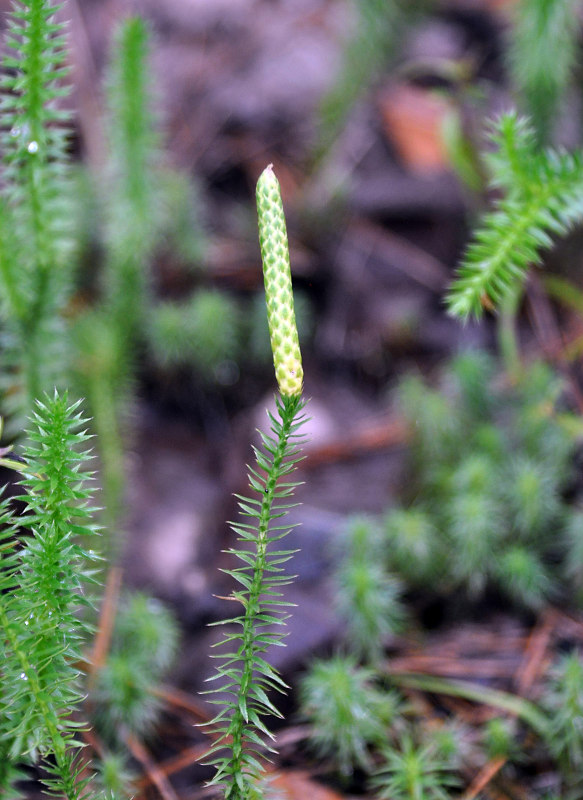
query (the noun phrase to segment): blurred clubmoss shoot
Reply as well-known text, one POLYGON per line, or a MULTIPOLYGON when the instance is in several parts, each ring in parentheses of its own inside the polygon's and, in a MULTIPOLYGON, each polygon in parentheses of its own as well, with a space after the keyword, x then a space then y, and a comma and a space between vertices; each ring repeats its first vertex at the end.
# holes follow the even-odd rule
POLYGON ((358 665, 355 657, 338 655, 326 661, 320 660, 314 661, 300 683, 300 699, 301 713, 312 725, 310 743, 320 756, 330 760, 345 774, 350 774, 355 767, 369 769, 371 765, 369 748, 374 745, 378 746, 386 740, 387 732, 401 711, 401 701, 397 694, 381 689, 375 684, 375 671, 358 665))

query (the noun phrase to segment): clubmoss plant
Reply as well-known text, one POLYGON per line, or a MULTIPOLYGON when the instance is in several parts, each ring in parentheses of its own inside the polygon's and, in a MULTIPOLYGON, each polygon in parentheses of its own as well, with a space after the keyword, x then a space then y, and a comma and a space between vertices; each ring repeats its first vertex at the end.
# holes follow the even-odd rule
POLYGON ((5 411, 22 415, 31 412, 36 399, 53 386, 64 384, 70 355, 65 336, 65 311, 72 292, 70 212, 68 205, 70 186, 66 152, 69 116, 60 103, 69 90, 62 82, 66 76, 64 26, 55 16, 58 5, 50 0, 30 0, 13 4, 5 37, 6 53, 2 61, 0 81, 2 168, 0 195, 0 301, 5 327, 3 331, 4 370, 3 383, 5 411))
POLYGON ((453 719, 426 729, 423 741, 431 746, 437 756, 447 764, 452 772, 459 772, 464 764, 469 762, 473 759, 475 749, 472 740, 472 728, 462 720, 453 719))
POLYGON ((570 155, 561 149, 542 149, 552 143, 576 67, 581 24, 576 0, 519 0, 514 10, 514 21, 508 37, 507 57, 520 112, 529 116, 520 116, 514 111, 502 114, 493 126, 494 152, 479 153, 479 145, 467 142, 490 174, 491 188, 499 193, 492 208, 481 217, 446 300, 450 313, 464 320, 471 316, 479 317, 484 309, 500 308, 499 337, 501 351, 510 375, 515 376, 521 368, 515 326, 525 276, 530 266, 541 263, 543 251, 551 246, 554 238, 563 235, 582 220, 582 150, 570 155))
MULTIPOLYGON (((64 106, 68 92, 64 27, 57 3, 52 0, 15 2, 7 31, 0 78, 2 167, 0 186, 0 312, 2 316, 2 371, 0 378, 2 410, 12 431, 22 431, 21 419, 42 393, 57 387, 73 387, 87 399, 98 441, 104 498, 104 516, 111 530, 119 529, 124 484, 123 443, 135 381, 136 355, 147 339, 152 308, 150 267, 157 247, 174 247, 182 254, 193 254, 199 226, 192 224, 193 208, 189 183, 165 166, 159 142, 156 115, 152 112, 151 80, 147 65, 149 34, 144 21, 133 17, 123 21, 116 34, 107 81, 107 153, 96 180, 74 181, 67 149, 70 134, 69 115, 64 106), (87 278, 90 290, 101 295, 95 306, 86 308, 75 294, 76 269, 84 254, 76 226, 87 197, 77 194, 89 186, 97 186, 91 199, 93 246, 104 254, 100 279, 87 278)), ((119 546, 108 540, 105 547, 114 555, 119 546)))
POLYGON ((570 480, 574 442, 554 410, 560 397, 560 381, 541 363, 530 366, 516 386, 496 385, 493 362, 482 353, 470 353, 457 357, 444 374, 442 390, 429 389, 425 382, 409 376, 402 390, 402 408, 412 430, 411 479, 408 483, 410 506, 392 508, 385 517, 388 568, 412 587, 428 587, 446 595, 458 587, 476 599, 493 586, 519 605, 537 610, 549 599, 565 595, 564 570, 570 574, 578 587, 576 557, 581 550, 578 522, 579 512, 562 499, 570 480), (434 411, 448 408, 447 424, 437 429, 434 411))
POLYGON ((216 765, 216 773, 211 783, 224 786, 225 800, 249 800, 256 793, 266 749, 272 749, 273 736, 262 719, 267 715, 281 716, 267 694, 273 690, 283 692, 287 685, 264 657, 269 647, 281 645, 286 632, 277 631, 285 622, 288 604, 280 590, 292 580, 283 566, 290 558, 294 551, 275 549, 293 526, 279 523, 292 506, 288 501, 297 485, 288 479, 300 457, 301 436, 298 431, 304 419, 302 398, 303 372, 295 321, 286 227, 279 185, 270 165, 261 175, 257 184, 257 208, 268 318, 275 371, 279 389, 275 414, 268 413, 271 425, 270 434, 261 433, 262 448, 255 448, 256 466, 249 469, 249 484, 253 497, 238 497, 241 515, 246 520, 233 523, 232 528, 244 546, 227 551, 243 565, 226 571, 238 585, 229 598, 243 609, 239 615, 219 623, 235 626, 235 631, 226 633, 219 645, 228 649, 214 657, 220 660, 214 679, 219 681, 219 687, 210 694, 221 694, 210 701, 222 707, 210 725, 218 739, 209 752, 210 762, 216 765))
MULTIPOLYGON (((136 388, 136 374, 139 353, 149 352, 162 361, 178 357, 176 352, 186 339, 173 337, 178 326, 190 336, 200 337, 205 319, 192 320, 194 315, 208 308, 201 297, 199 310, 193 302, 174 306, 169 313, 163 303, 160 323, 152 283, 152 265, 157 252, 173 248, 188 256, 200 256, 200 227, 194 219, 193 200, 188 182, 167 166, 162 149, 158 117, 154 109, 153 80, 149 66, 150 32, 146 23, 139 17, 128 17, 121 22, 116 30, 106 77, 106 127, 108 143, 105 162, 98 176, 93 176, 94 196, 90 196, 89 205, 94 209, 91 224, 103 257, 99 279, 93 288, 100 294, 98 302, 75 318, 72 337, 77 345, 75 379, 92 413, 101 465, 106 530, 123 530, 124 451, 131 437, 131 410, 136 388)), ((199 354, 204 349, 204 342, 196 349, 191 338, 182 349, 181 355, 199 354)), ((119 554, 120 544, 111 534, 107 542, 109 554, 113 559, 119 554)))
POLYGON ((401 630, 405 617, 404 609, 401 601, 402 583, 388 573, 384 567, 385 549, 381 544, 381 533, 376 524, 368 519, 353 519, 341 541, 342 553, 334 576, 336 587, 336 607, 347 627, 347 644, 351 652, 363 658, 367 663, 374 665, 380 662, 388 636, 401 630))
POLYGON ((140 593, 123 596, 118 608, 110 646, 105 662, 91 677, 88 707, 92 724, 105 752, 101 757, 98 766, 101 783, 112 799, 131 797, 136 789, 132 787, 128 750, 128 737, 133 737, 142 742, 151 739, 155 733, 163 705, 155 692, 176 655, 178 638, 176 622, 168 610, 156 599, 140 593))
POLYGON ((111 747, 120 747, 120 732, 129 733, 142 737, 148 737, 159 717, 160 703, 151 690, 157 686, 172 663, 177 651, 178 635, 175 619, 160 602, 139 592, 123 598, 117 613, 111 645, 105 664, 97 673, 92 699, 98 731, 111 747))
POLYGON ((71 800, 119 800, 132 795, 127 766, 127 735, 148 736, 157 720, 160 707, 153 690, 172 659, 177 643, 176 627, 169 613, 154 599, 137 594, 121 603, 107 660, 85 686, 82 670, 93 629, 97 558, 93 548, 97 530, 92 520, 96 510, 90 505, 87 441, 86 422, 79 411, 79 401, 71 405, 66 395, 56 395, 39 402, 21 459, 4 457, 10 448, 3 448, 2 465, 20 470, 25 494, 17 500, 25 506, 19 513, 7 498, 0 502, 0 651, 0 796, 20 798, 15 782, 26 777, 21 767, 42 766, 48 791, 71 800), (78 731, 93 725, 103 745, 110 749, 95 767, 100 773, 93 781, 89 756, 84 753, 78 731), (88 701, 82 712, 81 704, 87 693, 88 701))
POLYGON ((524 104, 523 110, 531 116, 538 141, 542 144, 549 144, 553 131, 553 125, 556 121, 572 80, 577 57, 580 23, 577 14, 578 5, 577 0, 520 0, 516 7, 514 22, 509 39, 508 58, 516 94, 524 104))
POLYGON ((402 712, 402 701, 396 692, 383 690, 376 682, 376 672, 371 668, 359 666, 355 656, 338 656, 325 660, 315 660, 300 685, 301 714, 313 725, 309 743, 319 755, 332 761, 344 775, 350 775, 355 767, 368 770, 372 767, 370 748, 382 746, 387 740, 390 727, 402 712))
POLYGON ((131 783, 134 777, 130 770, 128 770, 126 759, 122 754, 116 753, 104 753, 98 766, 98 775, 99 781, 103 789, 103 796, 104 800, 117 800, 120 798, 132 797, 131 783))
POLYGON ((459 783, 448 760, 439 754, 434 744, 417 745, 411 735, 404 735, 399 748, 391 746, 386 748, 383 754, 383 762, 371 782, 379 798, 390 800, 450 800, 451 791, 459 783))
POLYGON ((533 610, 541 610, 547 601, 557 594, 550 571, 543 562, 542 554, 530 546, 517 544, 509 546, 502 554, 497 568, 495 572, 495 578, 499 586, 506 587, 509 596, 518 606, 522 605, 533 610))
MULTIPOLYGON (((75 336, 78 349, 77 379, 92 411, 101 461, 107 526, 111 530, 119 526, 125 480, 123 466, 124 440, 122 435, 133 390, 136 347, 141 340, 149 301, 150 276, 149 271, 155 245, 159 238, 157 202, 160 196, 157 178, 162 160, 155 118, 151 108, 150 75, 148 67, 148 31, 144 22, 135 16, 122 21, 116 32, 107 78, 107 119, 108 147, 106 164, 103 170, 106 180, 99 188, 99 205, 104 211, 104 262, 102 276, 102 300, 101 305, 76 321, 75 336)), ((107 541, 109 555, 115 555, 119 546, 114 541, 107 541)))
POLYGON ((555 150, 542 151, 538 148, 534 131, 526 120, 513 112, 502 115, 495 124, 493 138, 496 149, 488 159, 492 176, 492 186, 502 192, 502 196, 483 217, 459 268, 447 299, 449 313, 462 319, 480 316, 484 306, 495 306, 514 291, 519 291, 530 266, 541 262, 543 251, 552 245, 553 237, 564 235, 583 219, 583 157, 580 152, 572 154, 555 150))
POLYGON ((519 760, 521 755, 520 747, 516 739, 515 721, 501 717, 495 717, 487 722, 484 731, 484 743, 486 755, 490 759, 501 758, 519 760))
POLYGON ((211 381, 225 361, 234 361, 238 358, 239 313, 238 306, 222 291, 200 289, 186 303, 166 302, 158 304, 154 309, 150 333, 150 339, 153 352, 158 363, 168 367, 183 367, 189 365, 195 366, 200 377, 211 381))
POLYGON ((436 559, 442 559, 442 554, 438 545, 438 536, 430 514, 423 509, 413 508, 393 509, 386 518, 385 530, 387 543, 387 550, 390 554, 390 560, 396 572, 409 584, 416 585, 423 582, 433 575, 436 568, 436 559))
POLYGON ((18 766, 41 761, 46 771, 45 783, 49 792, 73 800, 83 800, 90 796, 88 778, 83 776, 86 763, 80 756, 77 721, 73 714, 82 697, 79 667, 82 656, 81 649, 92 630, 90 620, 91 596, 88 591, 95 582, 95 556, 91 549, 96 532, 92 522, 86 463, 89 456, 83 449, 88 439, 78 403, 70 405, 67 396, 56 395, 37 403, 22 465, 25 512, 17 518, 7 502, 3 500, 0 512, 2 516, 0 586, 1 669, 0 720, 0 792, 4 797, 15 791, 13 783, 18 766))
POLYGON ((162 159, 154 116, 151 108, 150 73, 148 66, 148 31, 142 18, 134 17, 124 21, 117 31, 108 77, 108 133, 110 142, 107 171, 107 190, 108 198, 105 239, 108 252, 105 262, 105 300, 109 317, 120 339, 120 360, 129 359, 133 349, 131 345, 145 321, 142 316, 147 306, 146 298, 149 287, 149 266, 157 236, 156 221, 157 186, 155 178, 162 159))
POLYGON ((583 699, 581 693, 583 682, 583 662, 579 653, 575 652, 561 658, 555 666, 548 685, 541 700, 541 705, 548 715, 547 744, 551 753, 557 761, 563 775, 567 799, 581 796, 583 760, 583 732, 581 722, 583 715, 583 699))

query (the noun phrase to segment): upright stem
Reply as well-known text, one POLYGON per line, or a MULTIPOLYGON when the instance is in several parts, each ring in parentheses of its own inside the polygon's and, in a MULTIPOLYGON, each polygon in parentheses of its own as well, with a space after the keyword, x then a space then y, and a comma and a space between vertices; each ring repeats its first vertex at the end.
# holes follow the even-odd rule
MULTIPOLYGON (((253 578, 249 592, 244 617, 241 653, 243 664, 237 700, 237 708, 234 713, 230 727, 232 738, 231 750, 233 775, 243 775, 243 750, 246 728, 248 720, 242 709, 246 710, 250 691, 253 684, 254 652, 256 619, 260 611, 261 595, 268 543, 268 535, 274 497, 296 412, 301 398, 283 396, 282 425, 278 439, 277 448, 265 484, 265 492, 262 499, 256 544, 256 556, 253 578)), ((233 781, 227 789, 225 800, 247 800, 246 795, 237 782, 233 781)))
POLYGON ((500 302, 500 310, 497 325, 498 343, 505 368, 509 377, 513 382, 517 381, 521 373, 521 365, 516 324, 517 311, 521 292, 521 286, 513 286, 500 302))
POLYGON ((74 778, 70 773, 71 762, 67 754, 67 745, 62 734, 58 715, 49 699, 50 695, 41 685, 36 670, 31 664, 19 644, 18 638, 14 633, 12 624, 0 600, 0 627, 20 665, 41 716, 50 740, 63 791, 68 800, 79 800, 79 793, 76 789, 74 778))

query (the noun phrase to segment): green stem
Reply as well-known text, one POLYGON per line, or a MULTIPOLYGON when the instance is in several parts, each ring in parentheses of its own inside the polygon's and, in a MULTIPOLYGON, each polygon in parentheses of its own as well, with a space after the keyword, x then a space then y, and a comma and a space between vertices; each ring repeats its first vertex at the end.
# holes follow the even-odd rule
POLYGON ((516 325, 517 311, 520 297, 522 293, 522 288, 521 284, 514 284, 500 300, 500 310, 497 325, 498 342, 504 365, 509 378, 515 383, 521 375, 521 365, 516 325))
POLYGON ((87 373, 87 398, 91 408, 101 462, 101 473, 103 486, 105 531, 107 532, 103 544, 109 563, 116 563, 120 554, 122 543, 122 536, 120 524, 122 514, 125 483, 123 442, 119 427, 120 410, 113 391, 111 377, 97 368, 87 373))
MULTIPOLYGON (((300 396, 291 397, 282 396, 283 408, 281 429, 274 458, 266 480, 259 518, 256 555, 253 579, 248 595, 245 611, 242 638, 242 652, 243 666, 237 698, 238 703, 230 725, 232 740, 231 748, 232 758, 231 764, 233 776, 243 775, 243 751, 246 728, 248 721, 242 710, 247 708, 250 690, 253 684, 255 629, 256 619, 261 609, 260 605, 268 542, 269 525, 272 517, 272 509, 275 492, 286 452, 296 412, 300 404, 300 396)), ((241 789, 237 781, 233 780, 225 793, 225 800, 247 800, 246 794, 241 789)))
POLYGON ((49 123, 56 115, 51 107, 49 79, 46 72, 58 74, 59 70, 50 60, 51 21, 46 19, 47 9, 51 6, 44 0, 30 0, 26 22, 22 28, 22 35, 26 42, 26 55, 21 68, 23 106, 18 112, 23 129, 24 142, 18 143, 19 151, 16 155, 19 173, 16 177, 22 188, 22 201, 26 210, 27 245, 30 256, 30 299, 25 303, 22 292, 11 286, 13 276, 7 274, 14 268, 8 263, 2 270, 8 285, 12 302, 12 310, 16 317, 24 358, 23 372, 28 410, 32 409, 34 402, 47 387, 43 378, 47 371, 47 363, 51 360, 47 350, 52 344, 44 329, 45 323, 58 313, 60 300, 56 293, 57 265, 55 235, 50 222, 52 216, 51 199, 47 191, 51 183, 51 160, 56 154, 49 155, 49 123))

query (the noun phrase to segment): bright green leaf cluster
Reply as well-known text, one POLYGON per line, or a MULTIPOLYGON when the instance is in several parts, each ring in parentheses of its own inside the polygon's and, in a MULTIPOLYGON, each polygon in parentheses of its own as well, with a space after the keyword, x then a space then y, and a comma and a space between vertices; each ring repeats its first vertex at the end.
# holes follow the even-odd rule
POLYGON ((314 661, 301 683, 300 694, 302 713, 313 725, 310 740, 312 746, 321 756, 332 759, 344 774, 350 774, 355 766, 367 769, 372 766, 368 748, 386 742, 388 729, 401 711, 401 702, 396 694, 384 691, 375 684, 375 672, 370 668, 359 666, 354 656, 338 656, 331 659, 314 661))
POLYGON ((504 195, 484 216, 462 261, 447 298, 448 309, 451 314, 464 319, 481 316, 483 307, 495 305, 515 287, 520 287, 530 266, 540 263, 543 251, 551 245, 553 236, 564 235, 583 218, 583 157, 581 153, 571 154, 552 150, 544 151, 537 149, 533 132, 524 120, 513 113, 502 115, 496 124, 493 136, 496 152, 490 160, 493 186, 502 188, 504 195))
POLYGON ((412 800, 417 797, 426 800, 450 800, 452 790, 459 782, 454 775, 449 761, 440 754, 433 743, 417 745, 411 736, 407 735, 402 738, 399 748, 387 747, 383 754, 383 761, 371 783, 377 791, 377 796, 383 800, 412 800))
POLYGON ((2 118, 2 178, 0 185, 0 303, 7 328, 3 357, 4 377, 11 404, 9 412, 31 412, 35 399, 52 387, 63 384, 68 362, 68 347, 64 334, 64 314, 72 289, 70 264, 71 246, 71 190, 66 153, 69 115, 62 107, 61 99, 69 90, 62 83, 66 75, 64 25, 56 20, 57 4, 49 0, 29 0, 14 3, 8 21, 0 82, 2 118))
POLYGON ((547 743, 560 768, 564 778, 567 797, 573 798, 581 796, 583 785, 583 732, 581 726, 581 720, 583 716, 583 700, 581 689, 583 682, 583 661, 579 653, 573 652, 559 659, 552 669, 541 703, 549 718, 547 734, 547 743))
MULTIPOLYGON (((23 480, 25 512, 18 522, 27 522, 28 536, 16 531, 17 521, 7 503, 2 504, 1 558, 0 581, 0 627, 2 631, 2 692, 0 696, 0 761, 14 765, 43 759, 49 776, 45 781, 50 790, 71 800, 83 800, 88 779, 79 775, 84 764, 77 759, 77 723, 70 715, 81 699, 79 664, 82 657, 81 648, 92 629, 85 616, 91 603, 87 590, 94 581, 94 554, 86 548, 95 532, 91 519, 92 511, 85 467, 89 454, 84 450, 88 437, 84 430, 85 422, 78 410, 79 403, 69 405, 67 397, 55 396, 37 404, 29 443, 24 452, 24 476, 23 480)), ((10 791, 10 785, 3 785, 2 793, 10 791)), ((5 781, 14 778, 4 771, 5 781)))
POLYGON ((581 586, 581 571, 575 562, 583 547, 581 516, 561 499, 570 476, 573 440, 552 411, 560 392, 560 383, 543 364, 533 364, 516 387, 496 387, 493 362, 481 353, 468 353, 456 358, 443 378, 443 390, 431 389, 418 378, 407 378, 401 389, 402 406, 413 433, 411 491, 415 499, 413 505, 390 509, 385 518, 388 567, 409 584, 447 593, 458 587, 477 599, 491 585, 521 605, 535 610, 565 591, 564 575, 567 571, 578 591, 581 586))
POLYGON ((196 368, 203 377, 213 377, 226 361, 235 359, 238 353, 237 347, 239 330, 239 313, 235 302, 224 292, 200 289, 185 303, 167 302, 161 303, 153 309, 151 322, 150 337, 152 348, 157 361, 168 366, 182 366, 190 364, 196 368))
POLYGON ((336 587, 336 606, 339 614, 346 624, 347 641, 352 652, 366 659, 367 663, 374 664, 380 663, 387 638, 402 629, 405 616, 401 598, 403 588, 400 580, 388 573, 384 566, 387 548, 381 545, 382 532, 372 521, 364 518, 354 518, 349 524, 339 543, 339 562, 334 575, 336 587))
POLYGON ((177 650, 178 638, 176 623, 168 610, 155 599, 139 592, 123 598, 118 609, 109 653, 106 662, 97 675, 94 700, 98 729, 107 742, 113 746, 119 746, 120 731, 129 731, 138 736, 148 736, 159 716, 160 703, 151 690, 160 683, 164 674, 171 665, 177 650))
POLYGON ((559 116, 577 61, 579 37, 581 25, 578 16, 579 0, 520 0, 516 7, 514 25, 511 31, 509 45, 509 62, 517 95, 525 105, 524 109, 532 118, 539 142, 546 144, 550 140, 554 124, 559 116))

